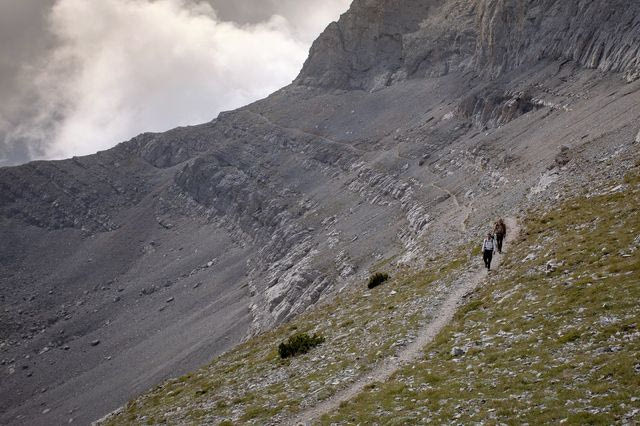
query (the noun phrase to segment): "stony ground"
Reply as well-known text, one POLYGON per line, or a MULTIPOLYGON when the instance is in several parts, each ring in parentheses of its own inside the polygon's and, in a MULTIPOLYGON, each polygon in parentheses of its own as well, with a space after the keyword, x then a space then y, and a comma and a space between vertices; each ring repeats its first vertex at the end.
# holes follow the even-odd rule
POLYGON ((458 423, 579 424, 634 424, 640 420, 640 330, 637 325, 640 314, 640 179, 637 172, 621 182, 600 188, 548 210, 530 212, 525 233, 504 264, 503 270, 473 297, 435 343, 426 348, 427 355, 420 361, 403 369, 392 380, 371 386, 357 398, 343 405, 339 411, 323 418, 322 424, 401 424, 421 422, 448 423, 453 419, 458 423))
MULTIPOLYGON (((191 374, 169 381, 138 399, 129 403, 119 415, 110 419, 106 424, 139 423, 217 423, 225 420, 253 424, 277 423, 289 416, 330 397, 363 375, 375 370, 384 360, 394 356, 415 339, 420 326, 430 321, 433 314, 453 287, 459 285, 475 267, 470 267, 471 247, 462 247, 453 259, 435 258, 430 267, 417 273, 395 268, 392 280, 370 291, 365 285, 339 295, 335 299, 268 333, 257 336, 229 353, 216 359, 208 366, 191 374), (290 360, 280 360, 277 351, 277 344, 296 332, 320 333, 327 341, 309 353, 290 360), (460 268, 469 269, 464 276, 459 276, 460 268)), ((377 266, 382 270, 394 269, 384 260, 377 266)))
MULTIPOLYGON (((452 320, 459 307, 464 301, 487 277, 491 272, 480 266, 475 273, 462 273, 455 281, 457 285, 450 290, 446 299, 433 314, 432 319, 424 323, 418 331, 415 339, 400 352, 380 363, 371 372, 361 376, 355 383, 331 397, 313 406, 305 408, 292 419, 288 420, 288 424, 307 424, 311 423, 323 415, 334 412, 344 403, 352 399, 376 382, 385 382, 402 367, 419 359, 422 355, 422 350, 436 338, 444 327, 452 320)), ((519 225, 515 218, 507 217, 505 220, 509 231, 503 247, 508 248, 513 240, 519 236, 519 225)), ((499 269, 503 256, 497 253, 491 265, 492 271, 499 269)))
MULTIPOLYGON (((497 215, 513 215, 526 202, 543 206, 569 193, 556 184, 564 179, 584 179, 591 170, 607 165, 604 182, 628 149, 637 149, 640 100, 639 3, 626 1, 530 0, 522 11, 510 2, 453 0, 357 0, 352 10, 319 37, 298 80, 267 98, 205 123, 157 134, 146 133, 97 155, 0 169, 0 424, 31 426, 91 422, 169 378, 195 370, 249 337, 288 322, 301 330, 319 330, 328 340, 314 355, 282 365, 276 362, 274 346, 295 331, 285 326, 246 345, 215 363, 214 372, 182 379, 186 387, 169 395, 158 392, 128 410, 135 422, 167 419, 182 422, 229 420, 258 423, 292 414, 346 386, 360 373, 373 370, 381 359, 398 352, 449 294, 461 274, 444 259, 435 259, 418 275, 389 268, 395 280, 379 292, 362 292, 362 284, 384 259, 422 269, 425 260, 477 239, 497 215), (294 319, 318 303, 327 303, 324 311, 294 319), (330 308, 336 291, 358 286, 330 308), (166 403, 170 411, 152 407, 166 403)), ((467 271, 468 250, 459 259, 467 271)))
MULTIPOLYGON (((640 419, 640 332, 638 328, 640 287, 640 163, 623 179, 599 182, 581 195, 526 212, 521 235, 508 252, 501 267, 467 301, 451 322, 425 350, 422 358, 403 367, 387 381, 366 386, 362 393, 316 421, 323 424, 401 424, 427 422, 448 423, 453 419, 461 423, 507 423, 632 424, 640 419)), ((202 369, 163 384, 126 405, 121 411, 107 419, 104 424, 273 424, 286 422, 379 368, 414 339, 421 324, 430 321, 445 295, 476 269, 478 250, 466 245, 452 259, 436 258, 420 273, 391 268, 391 258, 377 264, 379 270, 393 270, 394 279, 373 291, 362 285, 272 331, 253 338, 202 369), (327 341, 307 354, 285 361, 278 358, 277 345, 290 335, 301 331, 324 334, 327 341)))

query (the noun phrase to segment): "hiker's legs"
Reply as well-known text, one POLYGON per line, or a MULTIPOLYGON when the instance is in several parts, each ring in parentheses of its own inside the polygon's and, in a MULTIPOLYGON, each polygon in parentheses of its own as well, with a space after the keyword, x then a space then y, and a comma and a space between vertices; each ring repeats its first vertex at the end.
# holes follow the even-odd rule
POLYGON ((496 239, 498 252, 500 253, 502 252, 502 248, 504 235, 502 234, 496 234, 496 239))
POLYGON ((490 250, 484 250, 483 254, 483 258, 485 266, 488 269, 490 269, 490 267, 492 256, 492 251, 490 250))

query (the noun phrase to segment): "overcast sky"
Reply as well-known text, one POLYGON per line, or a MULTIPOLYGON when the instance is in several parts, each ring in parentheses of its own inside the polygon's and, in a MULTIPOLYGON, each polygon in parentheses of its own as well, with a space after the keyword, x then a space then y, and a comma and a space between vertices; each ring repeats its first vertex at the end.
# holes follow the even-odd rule
POLYGON ((326 26, 348 8, 349 0, 0 0, 0 159, 0 166, 20 163, 33 159, 56 159, 93 153, 110 147, 145 131, 162 131, 178 126, 209 121, 221 111, 233 109, 265 96, 290 82, 298 73, 313 41, 326 26))

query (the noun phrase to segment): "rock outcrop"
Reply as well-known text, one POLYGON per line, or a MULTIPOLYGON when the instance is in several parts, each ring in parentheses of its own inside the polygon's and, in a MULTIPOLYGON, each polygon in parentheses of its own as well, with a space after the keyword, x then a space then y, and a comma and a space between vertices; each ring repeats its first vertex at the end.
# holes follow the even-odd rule
POLYGON ((297 79, 297 84, 346 89, 376 90, 405 79, 441 76, 454 71, 472 70, 492 78, 497 78, 509 71, 545 60, 571 61, 582 67, 623 74, 627 82, 640 78, 640 7, 639 3, 620 0, 610 2, 594 1, 534 0, 503 1, 499 0, 464 1, 460 0, 443 1, 357 0, 338 22, 330 25, 314 44, 309 57, 297 79))
POLYGON ((0 424, 66 424, 71 410, 76 421, 85 423, 101 416, 163 378, 191 370, 247 337, 283 322, 351 285, 362 285, 371 273, 424 264, 485 232, 496 215, 516 212, 522 203, 561 196, 555 186, 564 174, 580 181, 584 172, 602 161, 631 159, 640 111, 638 63, 640 4, 575 0, 464 1, 458 0, 356 0, 339 22, 331 24, 315 43, 295 83, 254 104, 221 115, 208 123, 157 134, 148 133, 93 156, 0 169, 0 324, 0 359, 8 370, 0 385, 0 424), (52 409, 42 416, 44 404, 52 409))

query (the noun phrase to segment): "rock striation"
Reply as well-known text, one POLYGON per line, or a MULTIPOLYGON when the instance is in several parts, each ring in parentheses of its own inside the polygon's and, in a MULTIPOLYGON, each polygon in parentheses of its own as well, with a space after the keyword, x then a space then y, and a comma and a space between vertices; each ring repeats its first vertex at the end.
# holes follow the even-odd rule
POLYGON ((636 3, 571 0, 468 1, 454 0, 356 0, 339 21, 330 25, 315 43, 296 82, 263 100, 220 115, 210 122, 157 134, 147 133, 93 156, 0 169, 0 323, 0 361, 6 370, 0 385, 0 424, 59 424, 70 420, 87 423, 120 406, 131 396, 169 376, 189 371, 248 337, 286 321, 352 285, 362 285, 371 273, 423 265, 484 233, 495 216, 516 213, 522 204, 560 197, 556 184, 566 175, 580 183, 586 169, 632 157, 640 112, 640 81, 638 75, 640 6, 636 3))
POLYGON ((622 0, 607 2, 548 0, 520 0, 508 2, 500 0, 461 1, 444 1, 356 0, 338 22, 330 25, 314 44, 309 57, 296 81, 300 84, 345 89, 375 90, 405 79, 442 76, 454 71, 474 71, 495 79, 509 71, 545 60, 572 62, 583 67, 622 74, 627 83, 640 78, 640 5, 622 0))

